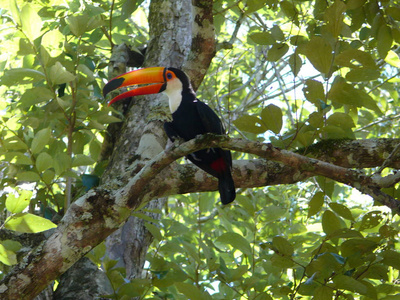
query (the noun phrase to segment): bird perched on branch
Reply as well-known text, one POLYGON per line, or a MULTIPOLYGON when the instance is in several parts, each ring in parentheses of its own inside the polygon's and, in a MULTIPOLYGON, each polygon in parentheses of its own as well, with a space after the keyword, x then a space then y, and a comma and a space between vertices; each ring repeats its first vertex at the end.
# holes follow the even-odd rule
MULTIPOLYGON (((128 72, 117 77, 109 81, 105 86, 103 90, 104 97, 110 92, 118 88, 134 85, 144 85, 125 92, 114 98, 110 101, 109 105, 124 98, 142 95, 161 93, 165 93, 169 99, 169 106, 172 116, 172 122, 167 122, 163 125, 167 135, 171 141, 181 138, 185 141, 190 140, 201 134, 212 133, 221 135, 225 134, 225 130, 220 119, 216 114, 209 106, 197 99, 188 77, 182 70, 175 68, 151 67, 128 72)), ((189 154, 187 157, 191 162, 206 172, 217 178, 221 202, 225 204, 231 203, 235 198, 236 194, 231 172, 232 168, 232 159, 230 151, 219 148, 209 148, 189 154)))

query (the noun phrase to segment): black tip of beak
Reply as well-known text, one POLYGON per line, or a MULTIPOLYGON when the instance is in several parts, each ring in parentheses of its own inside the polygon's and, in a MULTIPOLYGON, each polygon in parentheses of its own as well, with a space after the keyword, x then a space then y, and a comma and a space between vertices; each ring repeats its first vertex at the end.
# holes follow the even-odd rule
POLYGON ((122 77, 118 78, 117 78, 110 81, 104 86, 103 91, 103 97, 104 97, 110 92, 120 87, 124 81, 125 79, 122 77))

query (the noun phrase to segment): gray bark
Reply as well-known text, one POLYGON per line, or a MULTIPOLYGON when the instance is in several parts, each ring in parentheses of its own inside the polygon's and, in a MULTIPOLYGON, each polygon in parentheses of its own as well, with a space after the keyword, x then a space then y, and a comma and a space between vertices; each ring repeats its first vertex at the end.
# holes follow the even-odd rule
MULTIPOLYGON (((125 123, 120 135, 120 139, 116 143, 109 167, 103 177, 103 182, 111 182, 113 178, 125 174, 121 182, 126 183, 130 177, 135 175, 145 163, 165 149, 167 139, 163 129, 163 122, 168 118, 169 112, 166 97, 161 95, 157 95, 139 99, 132 99, 133 103, 126 117, 125 123)), ((149 21, 150 29, 150 40, 146 54, 145 66, 168 66, 181 68, 185 62, 191 46, 192 38, 192 6, 190 0, 181 0, 179 1, 152 1, 150 7, 149 21)), ((153 238, 144 225, 144 220, 131 216, 123 226, 107 238, 106 244, 107 248, 107 255, 112 259, 118 260, 118 266, 126 268, 128 278, 137 278, 141 276, 147 250, 153 238)), ((156 220, 160 218, 159 214, 150 212, 155 209, 160 210, 166 202, 166 198, 153 199, 147 206, 145 214, 156 220)), ((124 58, 115 60, 120 62, 124 58)))

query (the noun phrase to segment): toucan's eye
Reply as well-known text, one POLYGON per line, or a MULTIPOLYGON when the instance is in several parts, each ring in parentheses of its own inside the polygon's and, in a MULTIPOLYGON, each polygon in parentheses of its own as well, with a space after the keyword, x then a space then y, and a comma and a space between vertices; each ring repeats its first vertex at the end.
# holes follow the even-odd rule
POLYGON ((167 75, 167 79, 172 79, 173 77, 172 73, 168 72, 167 75))

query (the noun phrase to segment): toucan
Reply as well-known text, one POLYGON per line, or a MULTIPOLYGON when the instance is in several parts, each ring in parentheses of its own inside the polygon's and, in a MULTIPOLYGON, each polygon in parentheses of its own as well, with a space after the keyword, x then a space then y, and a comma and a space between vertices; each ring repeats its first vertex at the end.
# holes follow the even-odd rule
MULTIPOLYGON (((207 105, 198 99, 192 87, 188 76, 180 69, 169 67, 150 67, 131 71, 116 77, 108 82, 103 89, 104 98, 109 93, 117 88, 135 85, 140 85, 149 84, 151 85, 140 86, 123 93, 112 99, 108 105, 125 98, 141 95, 164 93, 169 97, 169 106, 172 116, 172 121, 164 123, 164 128, 167 135, 172 142, 179 139, 186 141, 190 140, 201 134, 210 133, 221 135, 226 134, 222 122, 214 111, 207 105)), ((224 204, 229 204, 235 199, 236 195, 234 183, 232 176, 232 159, 230 151, 219 148, 210 148, 191 153, 187 157, 191 162, 200 168, 218 179, 218 184, 221 201, 224 204)))

